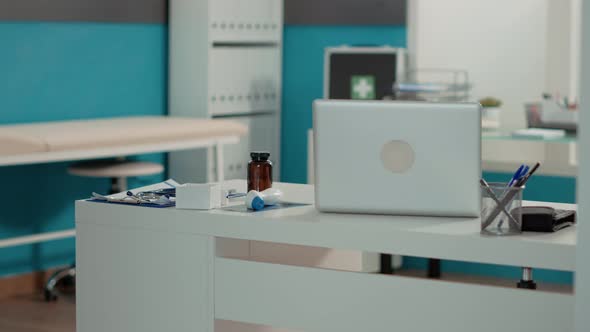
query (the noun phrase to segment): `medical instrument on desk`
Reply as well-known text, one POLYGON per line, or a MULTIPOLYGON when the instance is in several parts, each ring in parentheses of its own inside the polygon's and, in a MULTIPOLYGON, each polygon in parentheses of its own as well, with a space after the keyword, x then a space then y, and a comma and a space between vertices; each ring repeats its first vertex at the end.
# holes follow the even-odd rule
POLYGON ((127 196, 132 197, 144 202, 148 202, 153 203, 153 201, 159 201, 163 202, 170 203, 172 197, 176 197, 176 188, 163 189, 154 191, 139 192, 135 194, 131 191, 127 191, 127 196))
POLYGON ((266 206, 270 206, 278 204, 281 200, 283 195, 282 191, 274 188, 270 188, 260 192, 252 190, 248 192, 245 199, 245 203, 248 209, 256 211, 262 210, 266 206))
POLYGON ((175 197, 175 193, 172 193, 164 191, 153 191, 139 192, 134 194, 130 191, 127 192, 127 197, 135 198, 141 203, 148 203, 162 205, 170 204, 173 201, 173 197, 175 197))
MULTIPOLYGON (((140 195, 147 198, 152 197, 158 196, 175 197, 176 195, 176 188, 165 188, 161 189, 152 191, 147 191, 139 192, 135 195, 140 195)), ((127 194, 128 196, 132 196, 134 195, 132 191, 128 191, 127 194)))
POLYGON ((136 194, 130 193, 132 192, 127 192, 127 196, 121 197, 106 196, 93 192, 92 194, 93 198, 100 201, 104 201, 112 203, 133 204, 145 204, 166 205, 170 205, 173 201, 173 199, 164 195, 159 195, 150 194, 144 195, 140 193, 136 194))
POLYGON ((107 196, 99 194, 93 191, 92 195, 93 199, 100 201, 103 201, 113 203, 137 204, 140 204, 140 202, 137 198, 127 196, 118 198, 116 197, 107 196))

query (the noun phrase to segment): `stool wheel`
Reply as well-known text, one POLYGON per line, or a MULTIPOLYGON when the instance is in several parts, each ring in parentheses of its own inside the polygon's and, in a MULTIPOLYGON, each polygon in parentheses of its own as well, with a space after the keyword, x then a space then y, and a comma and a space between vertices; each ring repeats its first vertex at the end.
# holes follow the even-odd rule
POLYGON ((44 290, 44 297, 46 302, 56 302, 58 298, 56 294, 48 290, 44 290))

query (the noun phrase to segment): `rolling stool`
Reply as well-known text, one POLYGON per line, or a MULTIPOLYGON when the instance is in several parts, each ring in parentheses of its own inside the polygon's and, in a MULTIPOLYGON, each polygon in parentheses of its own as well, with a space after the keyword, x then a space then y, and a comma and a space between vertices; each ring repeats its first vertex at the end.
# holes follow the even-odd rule
MULTIPOLYGON (((68 174, 84 177, 103 178, 107 178, 111 179, 111 186, 109 194, 119 193, 127 190, 127 178, 132 177, 154 175, 162 173, 165 169, 161 164, 150 162, 129 161, 121 160, 109 161, 94 161, 78 163, 71 165, 68 169, 68 174)), ((57 300, 58 294, 58 286, 69 289, 75 287, 75 265, 56 271, 48 280, 45 287, 44 294, 46 301, 53 301, 57 300)))

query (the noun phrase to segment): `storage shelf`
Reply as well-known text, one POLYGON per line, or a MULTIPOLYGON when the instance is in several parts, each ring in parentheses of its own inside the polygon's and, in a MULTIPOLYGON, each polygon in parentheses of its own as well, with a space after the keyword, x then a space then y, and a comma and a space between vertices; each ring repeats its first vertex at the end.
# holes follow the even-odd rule
MULTIPOLYGON (((227 179, 244 178, 244 168, 248 160, 249 152, 255 150, 269 150, 276 170, 272 175, 278 180, 280 165, 280 129, 283 17, 283 2, 279 0, 193 0, 189 1, 171 0, 170 5, 169 32, 170 36, 169 113, 176 116, 203 118, 222 117, 242 122, 252 127, 248 136, 243 138, 238 145, 224 147, 223 155, 225 164, 225 175, 227 179), (246 120, 247 116, 268 113, 274 109, 273 115, 246 120)), ((182 182, 207 182, 213 180, 216 168, 213 158, 213 151, 196 151, 171 154, 169 159, 170 175, 182 182)))

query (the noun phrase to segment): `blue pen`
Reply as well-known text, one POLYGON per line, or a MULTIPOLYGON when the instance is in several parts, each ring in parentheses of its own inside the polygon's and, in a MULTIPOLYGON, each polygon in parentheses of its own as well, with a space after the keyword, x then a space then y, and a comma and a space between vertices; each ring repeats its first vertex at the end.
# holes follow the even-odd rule
MULTIPOLYGON (((522 174, 524 169, 525 169, 526 165, 522 164, 517 170, 514 174, 508 185, 508 187, 510 187, 517 181, 518 181, 522 174)), ((526 174, 525 172, 524 174, 526 174)))
MULTIPOLYGON (((501 198, 505 198, 508 193, 509 189, 507 188, 511 188, 515 183, 517 183, 526 176, 529 171, 530 167, 528 165, 522 164, 517 170, 513 176, 507 187, 504 191, 501 198)), ((500 220, 499 224, 498 225, 498 229, 501 229, 503 225, 504 221, 505 220, 500 220)))
POLYGON ((516 177, 516 179, 513 179, 509 185, 509 187, 511 187, 520 181, 522 178, 526 176, 529 171, 529 166, 526 166, 525 164, 525 166, 521 171, 516 177))
POLYGON ((522 171, 517 180, 517 182, 519 181, 527 175, 530 169, 530 167, 529 166, 525 166, 525 167, 522 171))

